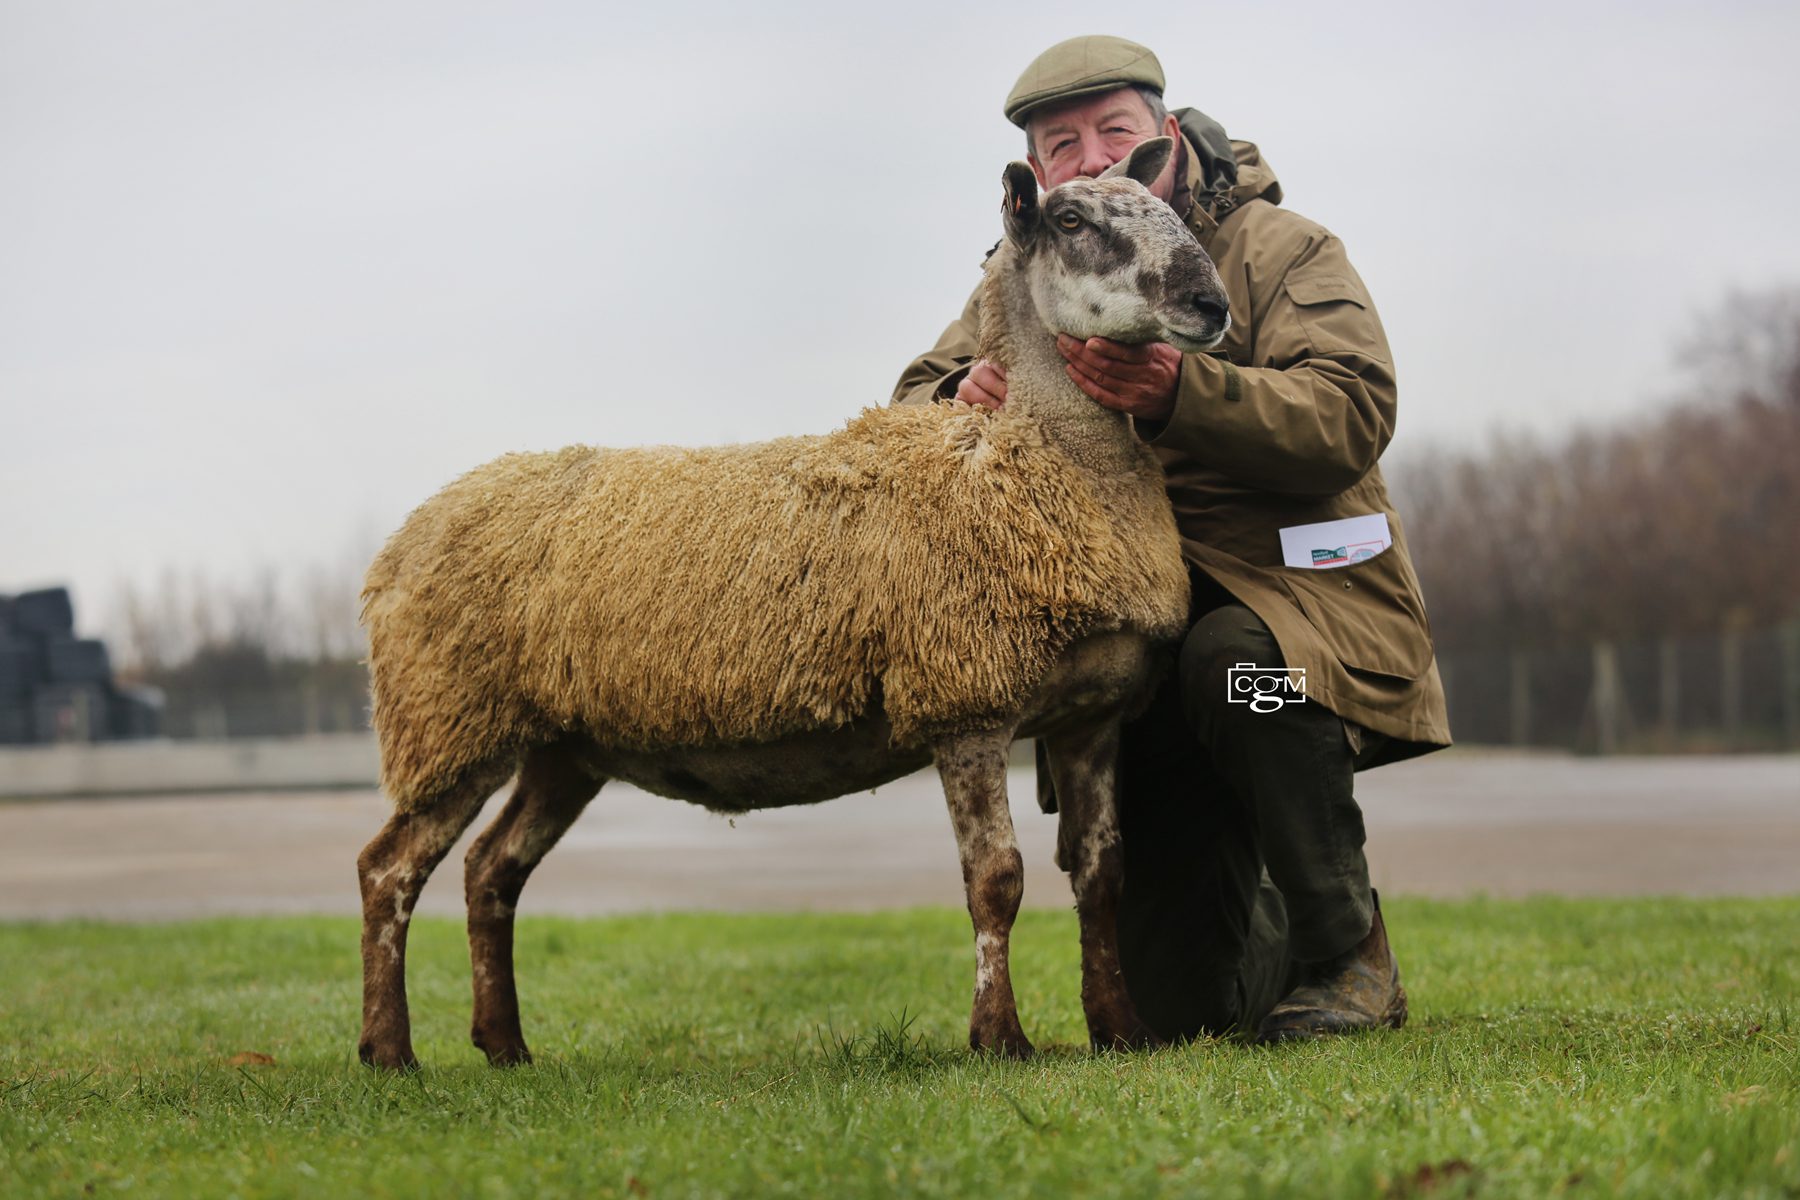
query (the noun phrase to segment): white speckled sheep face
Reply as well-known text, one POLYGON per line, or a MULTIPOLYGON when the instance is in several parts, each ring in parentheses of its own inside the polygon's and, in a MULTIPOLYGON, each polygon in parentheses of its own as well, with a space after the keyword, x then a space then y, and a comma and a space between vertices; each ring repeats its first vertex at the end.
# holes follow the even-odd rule
POLYGON ((1127 343, 1163 341, 1189 353, 1217 347, 1230 325, 1227 300, 1214 264, 1176 214, 1144 186, 1159 174, 1173 145, 1166 137, 1149 140, 1097 179, 1072 179, 1039 197, 1036 178, 1025 163, 1012 163, 1006 171, 1006 230, 1024 262, 1034 304, 1047 327, 1080 338, 1100 336, 1127 343))

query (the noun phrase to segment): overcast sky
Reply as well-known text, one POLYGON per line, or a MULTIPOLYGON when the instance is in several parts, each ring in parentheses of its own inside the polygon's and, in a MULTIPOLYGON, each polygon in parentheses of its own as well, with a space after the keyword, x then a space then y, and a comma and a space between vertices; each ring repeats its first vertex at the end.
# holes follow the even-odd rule
POLYGON ((102 624, 119 580, 150 582, 166 567, 237 577, 266 562, 287 571, 367 553, 416 503, 461 471, 508 450, 594 444, 704 443, 827 430, 888 395, 897 373, 959 310, 998 231, 999 172, 1023 147, 999 106, 1023 65, 1053 41, 1107 31, 1151 44, 1166 68, 1172 105, 1195 104, 1265 151, 1293 208, 1338 232, 1376 298, 1396 355, 1402 390, 1396 455, 1426 444, 1473 444, 1498 424, 1551 433, 1578 419, 1622 419, 1672 390, 1672 352, 1729 291, 1800 283, 1800 90, 1793 64, 1800 4, 1193 3, 1134 20, 1122 5, 911 3, 855 12, 835 4, 240 2, 0 0, 0 592, 71 581, 84 627, 102 624))

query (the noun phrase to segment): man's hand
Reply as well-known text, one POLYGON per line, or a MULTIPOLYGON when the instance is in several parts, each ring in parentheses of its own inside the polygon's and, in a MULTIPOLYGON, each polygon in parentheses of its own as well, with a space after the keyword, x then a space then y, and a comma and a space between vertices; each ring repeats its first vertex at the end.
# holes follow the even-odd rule
POLYGON ((1004 405, 1007 392, 1006 375, 998 367, 984 359, 975 361, 966 377, 959 383, 955 396, 957 400, 973 405, 980 405, 997 411, 1004 405))
POLYGON ((1173 411, 1179 380, 1182 352, 1165 343, 1126 344, 1095 336, 1084 341, 1059 333, 1056 344, 1067 362, 1068 375, 1082 390, 1100 404, 1147 420, 1166 421, 1173 411))

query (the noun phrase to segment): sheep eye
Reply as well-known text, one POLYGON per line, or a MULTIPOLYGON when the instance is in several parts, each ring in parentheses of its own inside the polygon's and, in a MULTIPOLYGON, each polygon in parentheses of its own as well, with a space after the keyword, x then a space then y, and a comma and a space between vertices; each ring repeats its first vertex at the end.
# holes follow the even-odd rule
POLYGON ((1066 211, 1056 216, 1057 224, 1064 230, 1073 231, 1081 226, 1081 218, 1074 212, 1066 211))

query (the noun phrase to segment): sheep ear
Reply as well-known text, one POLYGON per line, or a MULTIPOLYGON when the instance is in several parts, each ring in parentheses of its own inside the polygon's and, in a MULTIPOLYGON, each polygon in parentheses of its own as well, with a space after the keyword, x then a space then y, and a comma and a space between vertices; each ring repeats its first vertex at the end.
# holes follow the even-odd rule
POLYGON ((1021 245, 1026 244, 1036 232, 1041 218, 1036 175, 1027 163, 1015 161, 1007 166, 1003 178, 1004 194, 1003 205, 1004 225, 1008 238, 1021 245))
POLYGON ((1130 178, 1148 188, 1161 174, 1173 153, 1174 147, 1173 140, 1165 135, 1144 141, 1134 148, 1127 158, 1116 163, 1101 174, 1100 179, 1123 177, 1130 178))

